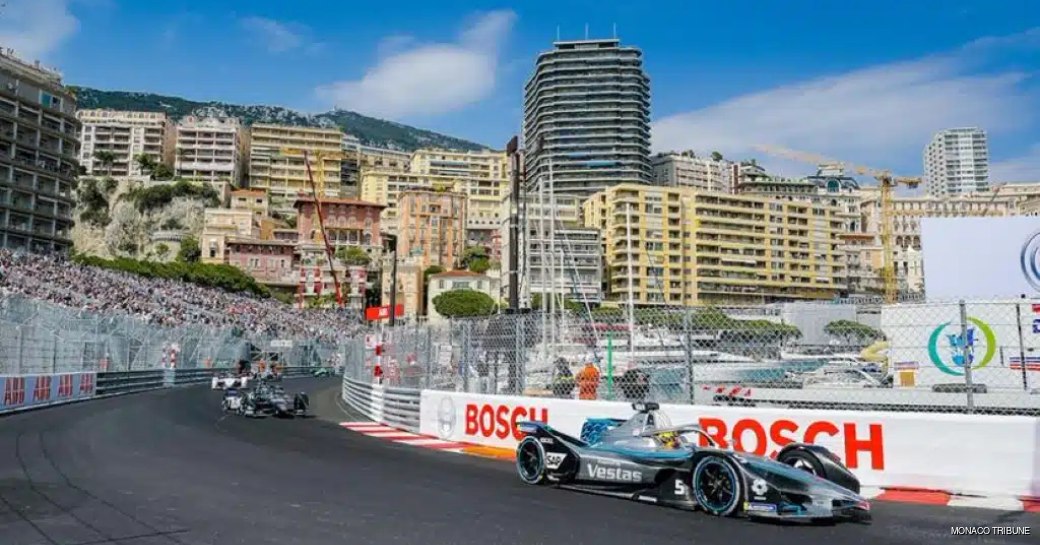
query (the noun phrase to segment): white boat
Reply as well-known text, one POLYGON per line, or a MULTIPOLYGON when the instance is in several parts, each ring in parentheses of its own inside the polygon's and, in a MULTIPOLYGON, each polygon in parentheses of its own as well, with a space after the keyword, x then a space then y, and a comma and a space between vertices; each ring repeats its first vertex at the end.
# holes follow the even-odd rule
POLYGON ((816 388, 845 388, 850 389, 873 388, 879 388, 883 387, 882 383, 875 377, 859 369, 846 365, 839 365, 835 366, 826 366, 814 371, 802 374, 798 377, 802 382, 803 388, 809 389, 816 388))

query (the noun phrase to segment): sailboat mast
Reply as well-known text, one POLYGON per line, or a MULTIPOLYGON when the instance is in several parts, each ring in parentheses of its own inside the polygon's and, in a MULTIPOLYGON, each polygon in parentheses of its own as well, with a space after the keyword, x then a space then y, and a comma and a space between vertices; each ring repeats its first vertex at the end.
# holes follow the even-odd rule
POLYGON ((631 203, 626 203, 626 222, 627 254, 626 262, 627 264, 628 286, 628 318, 629 340, 629 351, 634 351, 635 347, 634 336, 635 338, 634 317, 634 295, 633 288, 634 276, 632 260, 633 253, 632 244, 631 211, 631 203))

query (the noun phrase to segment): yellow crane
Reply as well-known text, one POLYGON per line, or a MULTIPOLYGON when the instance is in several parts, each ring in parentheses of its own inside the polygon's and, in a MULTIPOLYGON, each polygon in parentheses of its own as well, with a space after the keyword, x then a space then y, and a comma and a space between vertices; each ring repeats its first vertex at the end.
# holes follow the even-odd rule
POLYGON ((893 176, 889 170, 871 168, 836 160, 819 155, 775 146, 755 146, 758 150, 778 157, 820 165, 837 165, 861 175, 869 175, 877 180, 879 188, 881 240, 883 253, 882 278, 885 302, 892 303, 896 301, 898 292, 898 283, 895 270, 895 256, 893 240, 893 195, 895 187, 902 185, 912 188, 918 187, 922 181, 920 177, 893 176))

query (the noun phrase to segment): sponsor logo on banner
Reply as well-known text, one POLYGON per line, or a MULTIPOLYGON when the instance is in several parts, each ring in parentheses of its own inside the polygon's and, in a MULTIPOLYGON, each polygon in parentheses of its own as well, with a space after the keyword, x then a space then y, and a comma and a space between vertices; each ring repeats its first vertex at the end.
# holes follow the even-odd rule
POLYGON ((964 369, 970 365, 972 370, 982 369, 992 361, 996 352, 997 344, 995 335, 991 327, 980 319, 973 317, 967 319, 972 325, 967 327, 967 338, 963 339, 960 331, 944 334, 951 322, 944 323, 935 328, 930 337, 928 347, 931 362, 943 373, 955 376, 961 376, 965 374, 964 369), (967 348, 967 358, 965 358, 965 348, 967 348))
POLYGON ((548 423, 549 414, 548 408, 543 408, 517 406, 513 407, 507 404, 468 403, 465 408, 465 419, 464 435, 489 438, 493 436, 503 440, 511 436, 518 441, 522 439, 524 435, 517 427, 517 422, 528 420, 548 423))
POLYGON ((8 377, 4 382, 4 406, 9 407, 18 406, 24 404, 25 400, 25 377, 8 377))
POLYGON ((81 375, 81 379, 79 391, 82 394, 86 394, 90 395, 94 393, 95 379, 95 375, 91 374, 85 374, 81 375))
POLYGON ((1040 291, 1040 231, 1036 231, 1025 240, 1020 252, 1020 267, 1024 278, 1035 290, 1040 291))
POLYGON ((52 377, 50 376, 37 376, 35 379, 35 385, 33 397, 33 402, 50 401, 52 377))
MULTIPOLYGON (((761 456, 775 457, 781 448, 794 442, 814 444, 820 439, 841 438, 844 444, 844 452, 836 452, 850 469, 865 467, 875 470, 883 470, 885 466, 884 431, 882 424, 874 423, 865 426, 854 422, 843 422, 816 420, 803 427, 796 420, 782 419, 767 421, 754 418, 744 418, 734 421, 731 426, 721 418, 701 417, 698 422, 705 434, 716 442, 719 446, 761 456)), ((707 438, 701 436, 701 446, 708 446, 707 438)))
POLYGON ((438 411, 437 415, 438 423, 437 431, 439 436, 443 439, 450 439, 455 430, 456 424, 456 419, 455 406, 451 397, 444 397, 438 407, 438 411))
POLYGON ((73 392, 73 375, 62 375, 59 377, 58 398, 67 398, 72 396, 73 392))

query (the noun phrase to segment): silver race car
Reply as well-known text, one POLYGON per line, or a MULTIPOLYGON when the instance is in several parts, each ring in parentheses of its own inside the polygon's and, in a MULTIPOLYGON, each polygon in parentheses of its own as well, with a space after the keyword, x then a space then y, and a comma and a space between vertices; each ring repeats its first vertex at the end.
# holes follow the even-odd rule
POLYGON ((871 520, 871 505, 859 495, 860 483, 835 455, 822 446, 796 443, 785 446, 774 459, 722 449, 697 424, 673 426, 655 403, 635 403, 636 414, 627 420, 607 418, 586 419, 579 438, 569 436, 541 422, 521 422, 518 429, 526 434, 517 447, 516 466, 520 479, 527 484, 544 484, 686 509, 699 509, 716 516, 745 515, 749 517, 809 521, 822 519, 864 521, 871 520))

